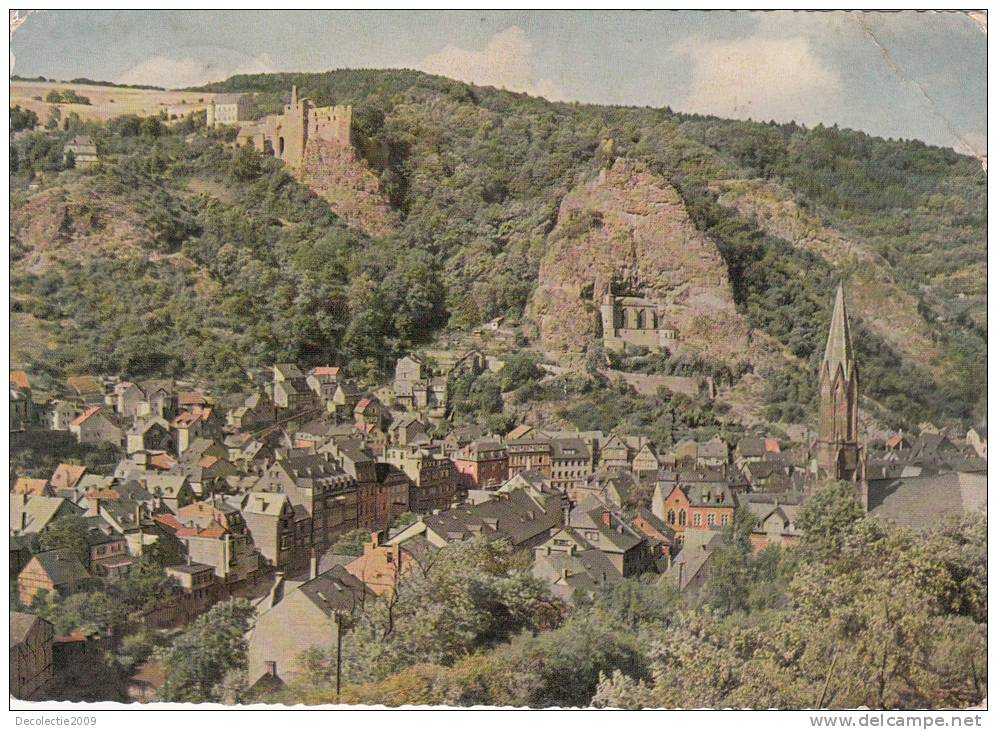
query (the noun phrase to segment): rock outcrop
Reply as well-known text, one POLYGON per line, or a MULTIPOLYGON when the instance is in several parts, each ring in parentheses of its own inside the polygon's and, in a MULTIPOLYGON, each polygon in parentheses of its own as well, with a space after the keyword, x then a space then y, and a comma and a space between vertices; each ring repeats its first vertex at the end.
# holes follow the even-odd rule
POLYGON ((314 138, 307 143, 299 176, 302 182, 329 203, 334 212, 350 225, 373 237, 385 236, 396 229, 399 222, 396 212, 390 207, 377 176, 359 157, 353 148, 339 143, 314 138))
POLYGON ((638 296, 656 303, 661 325, 675 331, 674 349, 726 360, 742 358, 749 341, 749 325, 736 311, 726 266, 716 246, 695 228, 676 189, 637 160, 617 159, 609 169, 602 170, 597 178, 581 184, 563 198, 555 228, 548 237, 546 252, 541 264, 538 286, 528 312, 539 329, 542 347, 553 357, 581 353, 601 336, 599 306, 605 294, 638 296))

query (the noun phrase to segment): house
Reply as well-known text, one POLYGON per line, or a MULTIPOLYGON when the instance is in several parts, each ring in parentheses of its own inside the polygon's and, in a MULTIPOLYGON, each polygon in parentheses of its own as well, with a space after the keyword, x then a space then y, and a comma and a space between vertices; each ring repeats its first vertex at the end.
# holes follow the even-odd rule
POLYGON ((105 520, 99 516, 88 516, 86 520, 88 553, 86 567, 91 574, 102 578, 116 580, 123 576, 136 559, 130 555, 128 541, 125 535, 119 533, 105 520))
POLYGON ((215 409, 209 407, 193 406, 191 410, 180 411, 170 424, 176 446, 177 453, 181 454, 196 440, 202 438, 214 439, 221 436, 221 427, 215 409))
POLYGON ((389 443, 399 446, 431 446, 431 440, 428 434, 428 428, 417 416, 410 414, 405 414, 392 421, 387 432, 389 443))
POLYGON ((85 168, 96 164, 99 160, 98 152, 96 144, 92 137, 84 135, 78 135, 69 142, 64 145, 63 154, 67 161, 72 160, 75 167, 80 168, 85 168))
POLYGON ((498 441, 478 440, 467 445, 451 456, 457 472, 459 486, 464 489, 485 489, 498 487, 506 481, 508 472, 508 456, 505 446, 498 441))
POLYGON ((12 489, 12 494, 22 495, 30 497, 35 496, 54 497, 55 493, 49 485, 48 480, 22 477, 16 480, 12 489))
POLYGON ((309 546, 325 548, 340 535, 357 527, 356 482, 329 455, 305 454, 295 453, 278 459, 264 471, 252 488, 254 492, 286 493, 297 513, 299 506, 308 519, 309 546))
POLYGON ((745 463, 761 461, 766 459, 770 453, 779 453, 780 449, 779 441, 773 439, 758 437, 743 437, 737 444, 735 448, 735 462, 740 468, 745 463))
POLYGON ((64 548, 36 554, 28 563, 17 577, 19 599, 22 605, 31 606, 34 599, 41 591, 54 592, 65 595, 75 592, 92 578, 79 560, 70 550, 64 548))
POLYGON ((334 398, 339 384, 345 381, 345 373, 341 367, 321 366, 310 369, 305 381, 322 403, 329 404, 334 398))
POLYGON ((508 456, 508 479, 527 471, 538 471, 548 479, 552 477, 551 455, 552 449, 551 440, 547 435, 530 428, 525 435, 518 438, 511 438, 516 429, 507 436, 505 443, 508 456))
POLYGON ((83 465, 60 463, 54 471, 52 475, 49 479, 49 485, 55 490, 75 490, 87 473, 87 467, 83 465))
POLYGON ((34 409, 31 385, 27 373, 23 371, 10 371, 10 406, 9 419, 11 431, 22 431, 31 427, 34 421, 34 409))
POLYGON ((578 504, 590 495, 619 509, 629 498, 631 493, 635 486, 633 478, 630 473, 615 469, 600 469, 599 471, 588 476, 583 485, 577 485, 568 490, 569 498, 578 504))
POLYGON ((295 364, 275 364, 273 368, 273 401, 277 409, 289 411, 299 411, 317 407, 318 399, 309 386, 306 377, 295 364))
POLYGON ((275 406, 269 396, 264 391, 257 391, 246 398, 240 407, 236 408, 228 414, 228 422, 235 429, 241 431, 253 431, 273 425, 276 419, 275 406))
POLYGON ((9 615, 9 690, 12 697, 21 700, 40 700, 44 698, 53 678, 53 646, 54 630, 52 624, 32 614, 12 610, 9 615))
POLYGON ((667 493, 663 484, 657 483, 652 500, 652 514, 663 521, 676 532, 676 540, 681 543, 687 530, 707 529, 718 529, 732 522, 736 505, 732 492, 728 487, 705 483, 697 484, 675 484, 667 493))
POLYGON ((48 421, 51 429, 57 431, 66 431, 70 430, 70 423, 80 415, 81 411, 78 404, 68 400, 58 399, 53 401, 49 404, 48 411, 48 421))
POLYGON ((216 94, 209 100, 206 111, 206 127, 213 128, 221 125, 234 124, 250 119, 254 106, 253 94, 227 93, 225 94, 216 94))
POLYGON ((251 538, 266 564, 278 570, 289 570, 297 558, 300 562, 307 553, 302 549, 300 556, 294 556, 294 509, 287 495, 282 493, 260 492, 250 492, 242 496, 240 510, 251 538))
POLYGON ((460 506, 423 516, 420 521, 406 528, 390 539, 387 543, 405 545, 406 541, 417 536, 424 538, 435 547, 478 537, 490 540, 506 539, 515 550, 529 550, 547 541, 553 532, 564 525, 564 510, 567 505, 566 497, 559 493, 538 494, 522 487, 508 491, 496 490, 486 502, 460 506))
POLYGON ((403 546, 399 544, 382 544, 381 533, 375 531, 371 533, 371 540, 364 545, 363 554, 344 566, 349 573, 359 580, 374 594, 383 595, 394 590, 401 576, 404 572, 418 567, 419 563, 427 557, 426 551, 430 549, 429 544, 415 540, 410 540, 403 546))
POLYGON ((411 483, 408 502, 410 510, 421 513, 425 513, 449 507, 454 500, 457 488, 457 473, 455 465, 450 459, 422 448, 394 447, 387 449, 384 461, 395 466, 405 473, 411 483))
POLYGON ((319 451, 323 454, 327 454, 354 480, 356 491, 357 527, 370 529, 377 525, 385 524, 389 519, 389 505, 386 493, 381 490, 377 475, 377 461, 374 455, 360 439, 339 438, 332 441, 319 451))
POLYGON ((584 540, 584 544, 577 545, 577 549, 594 548, 603 553, 621 577, 626 578, 638 575, 652 569, 656 558, 651 544, 642 533, 631 527, 621 514, 608 505, 590 496, 570 510, 565 528, 568 534, 559 537, 559 532, 552 537, 556 547, 557 539, 573 539, 572 534, 584 540))
POLYGON ((288 684, 303 670, 298 660, 304 652, 313 649, 328 651, 337 647, 337 636, 346 628, 340 624, 345 623, 354 612, 361 610, 365 602, 376 597, 362 583, 341 566, 335 566, 322 574, 311 573, 309 580, 295 587, 287 584, 282 574, 277 574, 274 585, 261 607, 255 623, 248 636, 248 657, 247 684, 252 687, 264 684, 271 688, 288 684))
POLYGON ((442 445, 446 451, 455 451, 467 445, 476 440, 483 439, 486 435, 485 429, 476 425, 468 425, 451 429, 446 435, 443 440, 442 445))
POLYGON ((601 469, 614 469, 624 471, 630 470, 633 455, 629 445, 623 437, 617 434, 612 434, 601 446, 599 456, 600 460, 599 464, 601 469))
POLYGON ((738 496, 738 504, 754 516, 755 524, 750 537, 752 551, 758 552, 772 545, 791 546, 799 542, 803 531, 796 525, 801 505, 801 500, 792 496, 777 495, 745 494, 738 496))
POLYGON ((125 381, 116 384, 112 392, 108 397, 108 403, 113 406, 116 412, 120 415, 127 418, 135 418, 149 413, 149 408, 144 390, 136 383, 125 381))
POLYGON ((255 578, 260 566, 260 554, 253 546, 241 515, 237 509, 227 506, 196 503, 179 511, 177 515, 167 514, 155 515, 153 519, 186 547, 185 552, 192 561, 211 566, 218 581, 230 591, 255 578))
POLYGON ((569 491, 580 485, 584 484, 586 479, 592 472, 593 459, 591 451, 583 439, 575 438, 551 438, 550 443, 550 478, 552 486, 563 491, 569 491))
POLYGON ((868 480, 868 485, 861 496, 870 516, 915 530, 924 530, 936 526, 948 516, 972 513, 985 513, 987 505, 987 476, 985 472, 957 472, 937 473, 932 470, 922 470, 909 476, 868 480))
POLYGON ((583 596, 588 599, 599 591, 622 582, 622 578, 606 555, 599 550, 591 547, 585 547, 586 543, 571 530, 562 530, 543 545, 535 548, 532 575, 547 584, 554 595, 566 601, 573 602, 583 596))
POLYGON ((10 498, 10 535, 32 535, 43 531, 54 521, 62 517, 82 514, 83 510, 68 500, 59 497, 33 496, 11 493, 10 498))
POLYGON ((192 391, 180 391, 176 393, 176 400, 178 409, 182 411, 190 411, 196 408, 205 408, 209 406, 209 402, 202 392, 194 390, 192 391))
POLYGON ((649 539, 656 547, 655 554, 656 558, 666 557, 670 554, 675 543, 675 531, 662 520, 658 518, 649 510, 642 506, 638 506, 631 522, 632 527, 649 539))
POLYGON ((81 399, 85 404, 92 405, 103 402, 104 389, 100 381, 96 376, 88 375, 68 377, 66 383, 70 391, 81 399))
POLYGON ((121 445, 123 438, 123 432, 117 424, 101 406, 91 406, 70 423, 69 429, 81 444, 89 444, 110 443, 116 445, 121 445))
POLYGON ((326 400, 326 410, 330 411, 336 414, 343 414, 348 418, 353 412, 356 405, 363 397, 363 391, 356 385, 348 381, 342 381, 337 384, 331 403, 326 400))
POLYGON ((175 446, 170 423, 158 416, 152 415, 145 418, 137 418, 132 426, 126 433, 125 441, 126 453, 130 454, 139 451, 153 451, 174 452, 175 446))
POLYGON ((696 459, 697 466, 704 467, 719 467, 728 463, 729 457, 727 443, 718 437, 704 443, 698 444, 696 459))
POLYGON ((693 530, 688 532, 678 555, 672 560, 671 565, 658 581, 660 585, 672 586, 684 593, 697 594, 704 587, 712 572, 712 558, 716 550, 722 545, 723 539, 721 533, 707 530, 693 530))
POLYGON ((382 404, 375 398, 369 396, 363 398, 357 402, 353 410, 354 419, 357 424, 375 424, 379 426, 384 422, 386 415, 386 411, 382 404))
POLYGON ((966 440, 969 445, 978 456, 983 459, 987 459, 987 428, 984 426, 974 426, 967 431, 966 440))
POLYGON ((210 565, 194 562, 188 558, 188 563, 164 568, 165 574, 176 581, 179 590, 175 598, 178 614, 176 623, 185 624, 209 608, 217 601, 219 594, 214 568, 210 565))
POLYGON ((636 478, 641 479, 651 476, 656 473, 663 466, 653 445, 649 443, 645 443, 635 455, 632 462, 632 472, 636 478))

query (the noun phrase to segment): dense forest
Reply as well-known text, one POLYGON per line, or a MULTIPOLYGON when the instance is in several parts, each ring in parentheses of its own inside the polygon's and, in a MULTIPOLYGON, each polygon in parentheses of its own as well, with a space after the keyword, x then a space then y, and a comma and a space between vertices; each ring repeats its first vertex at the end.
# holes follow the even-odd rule
MULTIPOLYGON (((277 109, 293 84, 317 104, 353 103, 355 144, 378 175, 402 222, 396 233, 375 241, 347 227, 275 162, 225 145, 226 135, 205 131, 192 120, 170 127, 153 120, 119 118, 103 126, 56 119, 55 129, 12 137, 12 206, 32 206, 26 183, 39 177, 89 206, 67 206, 61 233, 69 240, 105 220, 118 205, 138 214, 139 246, 112 257, 78 257, 44 273, 14 267, 12 307, 57 327, 58 348, 36 366, 57 371, 115 371, 131 375, 192 373, 209 376, 223 388, 239 382, 246 368, 278 360, 343 363, 359 374, 382 374, 400 353, 450 330, 465 330, 502 314, 515 323, 523 316, 560 200, 571 187, 607 162, 605 140, 613 139, 612 155, 639 157, 678 188, 696 225, 716 242, 729 268, 736 303, 752 326, 770 335, 792 355, 792 364, 767 376, 767 418, 799 421, 813 412, 813 374, 821 354, 834 283, 850 273, 763 230, 757 221, 721 203, 711 184, 718 180, 768 179, 788 188, 800 206, 883 257, 894 281, 912 296, 945 360, 934 373, 906 359, 861 322, 855 323, 865 394, 896 424, 978 418, 985 410, 986 317, 985 176, 976 160, 914 141, 890 141, 836 128, 732 121, 655 109, 563 104, 408 71, 336 71, 327 73, 237 76, 203 91, 258 91, 258 110, 277 109), (105 162, 90 171, 61 171, 63 139, 82 129, 96 138, 105 162)), ((14 229, 11 256, 29 258, 30 248, 14 229)))

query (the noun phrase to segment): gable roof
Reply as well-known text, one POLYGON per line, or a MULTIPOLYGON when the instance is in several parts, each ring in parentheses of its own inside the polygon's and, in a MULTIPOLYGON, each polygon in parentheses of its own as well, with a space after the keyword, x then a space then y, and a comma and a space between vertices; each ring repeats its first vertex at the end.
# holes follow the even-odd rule
POLYGON ((64 548, 36 554, 32 560, 36 560, 55 586, 59 586, 90 579, 90 575, 69 549, 64 548))
POLYGON ((41 531, 52 522, 60 511, 79 513, 83 510, 68 500, 58 497, 30 496, 10 494, 10 529, 24 533, 36 533, 41 531))
POLYGON ((62 463, 60 463, 55 470, 49 480, 53 488, 60 489, 70 489, 75 488, 87 472, 87 466, 62 463))
POLYGON ((26 640, 30 632, 37 622, 48 624, 48 622, 35 615, 23 612, 11 611, 9 614, 10 647, 12 648, 26 640))
POLYGON ((948 515, 985 511, 987 503, 987 479, 985 474, 949 473, 945 474, 907 477, 898 479, 869 480, 869 515, 914 529, 924 529, 936 525, 948 515))
POLYGON ((16 480, 13 489, 14 494, 33 496, 52 496, 51 491, 48 486, 48 481, 44 479, 21 477, 16 480))
POLYGON ((96 414, 102 410, 102 406, 92 406, 79 416, 72 421, 70 425, 75 426, 79 426, 96 414))
POLYGON ((297 590, 328 616, 340 611, 351 612, 366 598, 375 596, 363 583, 348 572, 343 566, 335 565, 329 570, 302 584, 297 590))

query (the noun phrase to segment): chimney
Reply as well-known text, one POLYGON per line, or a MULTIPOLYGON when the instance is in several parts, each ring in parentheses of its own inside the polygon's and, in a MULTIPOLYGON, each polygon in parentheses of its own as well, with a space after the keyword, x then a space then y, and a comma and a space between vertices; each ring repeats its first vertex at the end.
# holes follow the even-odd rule
POLYGON ((26 529, 27 521, 27 512, 22 509, 20 516, 20 528, 22 531, 26 529))
POLYGON ((88 516, 96 516, 100 514, 100 498, 95 496, 91 501, 90 507, 88 511, 88 516))
POLYGON ((568 580, 567 579, 569 575, 568 568, 567 570, 566 568, 561 570, 560 577, 562 581, 568 580))
POLYGON ((266 661, 265 664, 266 670, 266 674, 272 677, 277 678, 276 661, 266 661))
POLYGON ((608 509, 604 509, 602 513, 602 522, 604 526, 608 527, 612 527, 612 517, 611 513, 608 509))
POLYGON ((311 550, 310 564, 310 568, 309 575, 310 579, 315 579, 318 574, 318 560, 317 549, 313 546, 311 550))

